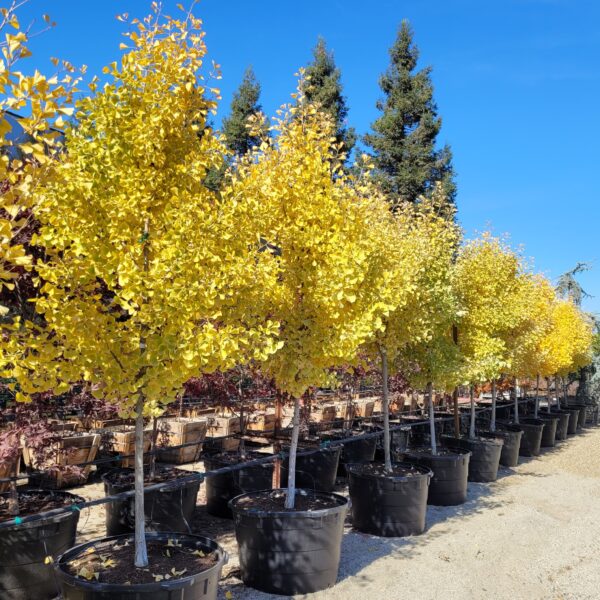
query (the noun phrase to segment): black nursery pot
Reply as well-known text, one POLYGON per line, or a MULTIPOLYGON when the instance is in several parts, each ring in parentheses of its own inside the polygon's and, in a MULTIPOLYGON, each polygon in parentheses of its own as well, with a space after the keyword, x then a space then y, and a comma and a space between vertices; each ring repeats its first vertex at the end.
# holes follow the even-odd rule
POLYGON ((442 436, 442 442, 448 446, 458 447, 471 452, 468 471, 468 480, 475 482, 491 482, 496 481, 503 444, 503 440, 501 436, 491 437, 478 437, 474 439, 463 437, 458 439, 452 436, 442 436))
POLYGON ((245 585, 267 593, 286 595, 309 594, 335 585, 338 572, 344 523, 349 500, 341 495, 297 489, 297 494, 321 503, 324 507, 307 510, 266 510, 255 503, 267 494, 285 495, 285 490, 274 490, 270 492, 258 492, 239 496, 230 502, 234 517, 235 530, 238 546, 241 577, 245 585))
POLYGON ((549 413, 538 412, 538 418, 544 421, 545 426, 542 433, 541 443, 541 447, 553 447, 555 444, 557 428, 560 419, 557 415, 547 414, 549 413))
POLYGON ((523 430, 523 434, 519 451, 521 456, 537 456, 540 454, 541 442, 545 422, 540 419, 528 418, 520 419, 519 427, 523 430))
MULTIPOLYGON (((253 465, 240 470, 228 472, 206 478, 206 488, 207 513, 224 518, 232 518, 232 513, 228 503, 231 499, 243 493, 268 489, 272 488, 273 462, 263 464, 253 465)), ((221 454, 204 458, 204 464, 207 471, 217 469, 241 462, 234 459, 240 456, 221 454)), ((268 454, 248 453, 247 460, 263 457, 268 454)))
POLYGON ((569 420, 568 427, 567 431, 568 435, 573 435, 577 433, 580 411, 579 409, 569 406, 561 406, 561 411, 569 412, 569 420))
POLYGON ((513 467, 518 465, 520 447, 523 434, 523 430, 519 426, 506 424, 498 424, 498 428, 496 432, 482 431, 478 431, 478 436, 485 437, 496 438, 500 437, 503 441, 499 464, 506 467, 513 467))
POLYGON ((429 487, 428 504, 440 506, 449 506, 462 504, 466 501, 468 482, 469 463, 471 452, 460 448, 438 448, 438 455, 432 455, 430 448, 409 450, 405 455, 405 459, 409 462, 423 466, 432 471, 433 475, 429 487))
MULTIPOLYGON (((0 533, 0 599, 5 600, 48 600, 57 596, 59 591, 51 564, 45 564, 46 557, 51 556, 55 558, 72 546, 75 542, 79 511, 75 510, 38 521, 27 522, 2 529, 0 533)), ((82 498, 66 492, 54 491, 40 491, 44 496, 51 495, 57 498, 65 498, 65 504, 83 502, 82 498)), ((31 490, 25 494, 36 494, 38 490, 31 490)), ((8 498, 8 492, 1 497, 8 498)))
POLYGON ((61 588, 63 600, 217 600, 218 584, 223 566, 228 560, 227 553, 213 540, 200 536, 188 534, 158 533, 146 533, 146 539, 159 541, 167 544, 170 540, 183 546, 196 549, 206 553, 215 551, 219 557, 217 563, 208 569, 188 576, 154 583, 138 584, 109 584, 90 581, 72 575, 66 570, 66 565, 90 549, 104 542, 128 540, 133 544, 133 535, 113 536, 75 546, 63 554, 56 563, 55 572, 61 588))
MULTIPOLYGON (((152 532, 190 532, 193 515, 201 480, 197 479, 174 488, 165 488, 144 493, 145 522, 146 530, 152 532)), ((133 496, 124 500, 120 500, 106 504, 106 530, 109 537, 133 532, 135 528, 135 513, 134 508, 135 500, 133 496)), ((102 476, 106 496, 116 494, 134 489, 134 483, 116 483, 110 478, 119 473, 132 473, 132 469, 114 469, 102 476)), ((191 475, 194 473, 175 469, 176 472, 191 475)))
MULTIPOLYGON (((334 490, 342 448, 341 446, 330 446, 332 447, 323 448, 305 455, 297 455, 296 460, 296 483, 297 487, 315 491, 330 492, 334 490)), ((287 455, 281 464, 281 479, 283 485, 287 483, 289 468, 289 458, 287 455)))
POLYGON ((556 431, 555 440, 560 441, 567 439, 569 422, 570 422, 570 412, 563 410, 552 410, 550 414, 553 416, 558 417, 558 421, 556 431))
MULTIPOLYGON (((369 462, 374 461, 378 438, 376 436, 367 438, 360 438, 355 440, 351 440, 343 443, 340 459, 340 468, 337 472, 345 473, 345 464, 351 464, 369 462)), ((321 435, 321 439, 332 442, 350 437, 357 432, 341 432, 339 433, 325 433, 321 435)))
POLYGON ((578 419, 577 428, 580 429, 586 427, 586 418, 587 408, 585 404, 568 404, 567 407, 569 409, 578 409, 578 419))
POLYGON ((384 537, 397 537, 420 534, 425 530, 426 513, 429 485, 433 473, 426 467, 408 463, 394 463, 394 473, 385 473, 381 464, 348 465, 349 481, 349 493, 352 504, 352 520, 354 528, 361 532, 384 537))

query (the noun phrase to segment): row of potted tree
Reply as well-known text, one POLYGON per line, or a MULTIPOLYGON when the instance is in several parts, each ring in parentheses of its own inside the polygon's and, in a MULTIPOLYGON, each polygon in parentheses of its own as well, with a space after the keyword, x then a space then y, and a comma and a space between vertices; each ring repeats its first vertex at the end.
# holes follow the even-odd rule
MULTIPOLYGON (((168 18, 156 6, 148 18, 131 21, 122 57, 104 68, 102 85, 95 77, 73 107, 69 106, 76 76, 68 72, 55 79, 38 74, 26 80, 13 63, 27 54, 25 33, 9 34, 3 78, 5 109, 29 106, 34 112, 21 124, 31 140, 12 143, 22 158, 2 162, 4 239, 2 284, 10 292, 15 271, 29 268, 36 276, 35 319, 4 315, 1 351, 3 374, 18 382, 17 400, 51 390, 58 395, 77 382, 89 383, 94 395, 118 407, 120 417, 135 419, 134 533, 83 544, 63 553, 56 567, 64 598, 144 597, 164 588, 181 597, 214 597, 225 554, 214 541, 194 535, 170 532, 145 533, 144 418, 158 417, 191 377, 256 363, 293 405, 292 431, 287 456, 287 488, 248 493, 231 500, 245 583, 269 592, 306 593, 335 584, 347 499, 336 494, 296 487, 301 398, 312 388, 328 384, 332 367, 355 363, 363 356, 379 357, 382 372, 384 463, 348 467, 358 490, 371 480, 380 497, 403 481, 417 482, 422 498, 430 470, 445 504, 463 501, 465 490, 450 486, 449 470, 467 472, 470 452, 499 445, 488 438, 475 439, 475 410, 472 402, 470 435, 461 449, 436 447, 432 391, 496 380, 501 374, 542 376, 568 372, 590 361, 591 327, 576 306, 555 297, 546 279, 532 274, 517 254, 491 235, 463 245, 453 211, 438 188, 427 198, 391 208, 369 174, 368 159, 348 173, 329 118, 306 100, 303 72, 292 104, 284 107, 257 148, 233 164, 217 193, 204 184, 210 171, 221 167, 225 146, 207 123, 218 95, 203 75, 206 51, 201 23, 191 12, 168 18), (427 389, 431 426, 431 448, 407 453, 408 463, 393 463, 390 448, 388 374, 400 370, 414 385, 427 389), (28 250, 18 243, 18 231, 33 217, 37 225, 28 250)), ((382 535, 402 535, 422 529, 422 513, 404 523, 385 517, 382 535)), ((30 523, 25 515, 6 524, 16 530, 30 523)), ((5 119, 0 133, 9 147, 10 123, 5 119)), ((16 15, 9 11, 7 24, 17 29, 16 15)), ((494 398, 490 431, 497 431, 494 398)), ((262 130, 259 116, 249 126, 262 130)))

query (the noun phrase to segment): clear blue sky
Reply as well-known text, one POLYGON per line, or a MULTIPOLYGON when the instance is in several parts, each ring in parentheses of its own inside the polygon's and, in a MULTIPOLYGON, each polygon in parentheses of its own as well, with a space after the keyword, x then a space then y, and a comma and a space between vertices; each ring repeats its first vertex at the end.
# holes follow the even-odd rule
MULTIPOLYGON (((432 65, 437 105, 444 122, 439 142, 452 144, 457 174, 459 216, 468 236, 490 227, 497 233, 509 233, 513 244, 524 244, 526 256, 535 257, 536 268, 553 278, 581 261, 593 261, 595 269, 579 278, 586 290, 595 297, 586 301, 585 308, 600 313, 600 183, 597 146, 600 135, 600 3, 596 0, 375 0, 305 0, 294 3, 270 0, 201 0, 194 12, 204 20, 210 57, 223 66, 221 117, 226 110, 247 65, 252 64, 262 85, 262 106, 269 115, 288 99, 295 86, 294 72, 309 60, 318 35, 324 36, 340 67, 350 110, 349 123, 363 134, 377 115, 374 103, 379 96, 378 77, 388 64, 388 51, 402 18, 410 19, 421 54, 421 65, 432 65)), ((88 65, 92 74, 117 57, 122 25, 113 18, 118 12, 143 17, 150 6, 145 0, 33 0, 23 13, 26 19, 48 11, 59 26, 32 42, 36 66, 48 72, 50 55, 88 65)), ((167 9, 177 2, 166 1, 167 9)))

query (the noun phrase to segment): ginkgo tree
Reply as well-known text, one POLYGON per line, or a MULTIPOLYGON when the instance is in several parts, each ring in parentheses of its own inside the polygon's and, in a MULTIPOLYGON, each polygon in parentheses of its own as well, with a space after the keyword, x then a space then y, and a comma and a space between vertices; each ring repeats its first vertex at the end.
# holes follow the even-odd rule
POLYGON ((352 179, 343 172, 331 119, 305 100, 303 90, 305 82, 301 73, 295 106, 285 106, 272 128, 276 134, 272 141, 265 141, 238 166, 234 188, 245 198, 254 198, 262 208, 263 229, 262 238, 277 257, 279 289, 273 299, 272 316, 280 324, 279 337, 282 347, 268 357, 263 366, 266 373, 274 378, 280 390, 289 394, 294 400, 293 428, 289 460, 288 489, 285 504, 286 508, 293 508, 295 499, 295 466, 299 432, 299 409, 301 396, 311 387, 325 384, 329 378, 329 368, 355 361, 359 346, 382 325, 381 319, 394 303, 389 287, 383 284, 391 275, 381 277, 381 270, 375 266, 377 253, 381 247, 379 236, 391 221, 385 201, 370 189, 367 182, 352 179))
POLYGON ((458 308, 453 282, 453 262, 461 237, 461 232, 454 218, 454 209, 448 205, 439 186, 430 199, 422 198, 416 203, 404 205, 396 214, 396 218, 405 219, 407 228, 403 241, 408 262, 406 268, 410 276, 410 284, 395 292, 402 295, 403 300, 386 321, 385 331, 377 335, 378 346, 384 350, 382 354, 384 366, 387 359, 405 374, 412 385, 426 388, 428 403, 432 454, 437 454, 433 392, 434 388, 442 390, 452 389, 457 383, 460 370, 460 355, 453 338, 453 327, 458 316, 458 308))
POLYGON ((27 324, 30 336, 22 354, 14 362, 13 374, 19 379, 24 396, 48 388, 60 393, 69 382, 90 381, 95 394, 120 407, 121 415, 135 416, 135 566, 144 568, 148 563, 144 531, 143 416, 155 416, 182 391, 183 383, 197 373, 229 368, 251 359, 261 360, 277 349, 278 322, 267 314, 267 300, 275 295, 277 266, 272 253, 261 251, 261 237, 253 218, 258 200, 247 196, 242 203, 226 185, 218 197, 202 184, 208 169, 218 164, 223 149, 204 124, 215 103, 202 74, 206 51, 200 20, 187 13, 180 19, 160 15, 158 7, 145 20, 133 20, 122 57, 104 69, 106 84, 92 80, 90 94, 78 103, 73 127, 66 128, 65 153, 58 157, 54 176, 38 193, 39 234, 32 240, 46 252, 47 260, 36 265, 40 283, 36 309, 44 317, 45 327, 27 324))
MULTIPOLYGON (((592 360, 593 327, 590 321, 579 307, 570 300, 564 300, 556 298, 552 304, 550 315, 550 326, 540 343, 540 355, 542 359, 539 372, 547 378, 549 391, 549 381, 551 376, 559 377, 566 377, 571 373, 589 364, 592 360)), ((548 398, 548 410, 550 410, 550 402, 548 398)))
POLYGON ((495 432, 496 422, 496 380, 504 373, 511 371, 511 342, 528 317, 524 312, 524 304, 520 299, 523 295, 523 288, 527 283, 521 257, 509 247, 506 242, 485 232, 481 237, 465 242, 458 254, 454 271, 455 288, 461 316, 458 322, 458 345, 463 358, 462 382, 471 386, 471 412, 470 437, 475 437, 475 412, 472 386, 489 381, 492 383, 492 406, 490 430, 495 432))

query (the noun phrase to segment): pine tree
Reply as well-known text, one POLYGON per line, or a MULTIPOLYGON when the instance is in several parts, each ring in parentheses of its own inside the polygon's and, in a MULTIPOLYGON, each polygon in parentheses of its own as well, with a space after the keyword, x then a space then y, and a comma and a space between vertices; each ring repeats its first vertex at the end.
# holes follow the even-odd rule
POLYGON ((308 82, 305 94, 308 101, 318 103, 326 113, 330 115, 334 121, 337 141, 344 144, 343 150, 348 156, 356 143, 356 134, 354 129, 346 126, 348 111, 345 98, 342 93, 342 87, 340 79, 340 70, 336 66, 333 54, 327 47, 324 38, 320 38, 313 50, 313 60, 307 67, 305 72, 308 82))
POLYGON ((242 156, 254 147, 260 144, 260 137, 252 133, 248 126, 248 119, 262 111, 259 101, 261 87, 255 76, 252 67, 248 67, 245 72, 241 83, 232 100, 230 116, 223 119, 222 130, 226 138, 225 144, 236 156, 242 156))
POLYGON ((436 149, 436 139, 441 127, 441 120, 437 113, 437 107, 434 101, 430 66, 415 72, 419 54, 418 48, 413 42, 413 31, 405 19, 401 25, 395 42, 390 51, 391 64, 378 82, 385 96, 376 104, 382 114, 372 125, 372 132, 364 136, 365 143, 373 149, 377 179, 394 207, 403 201, 414 201, 419 195, 430 193, 438 180, 448 200, 453 201, 455 193, 454 175, 450 147, 446 146, 440 150, 436 149))

